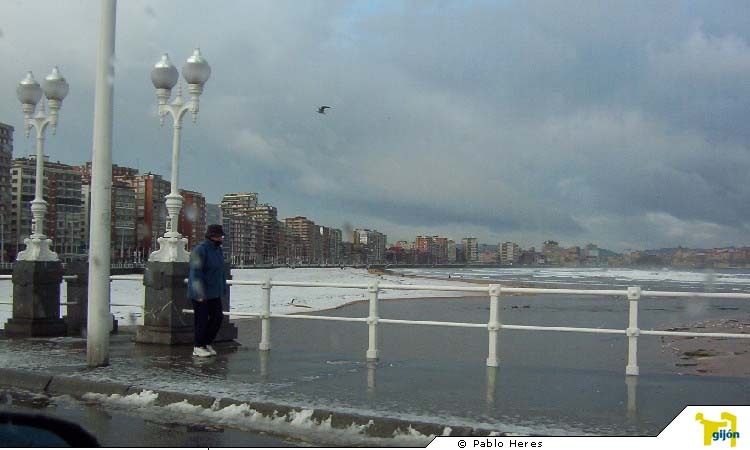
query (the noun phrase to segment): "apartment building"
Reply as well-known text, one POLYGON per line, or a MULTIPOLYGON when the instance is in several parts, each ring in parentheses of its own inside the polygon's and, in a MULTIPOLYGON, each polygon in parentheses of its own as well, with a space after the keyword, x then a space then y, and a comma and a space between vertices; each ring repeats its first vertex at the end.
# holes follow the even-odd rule
POLYGON ((342 231, 339 229, 329 228, 329 251, 328 255, 330 264, 340 264, 342 261, 343 246, 342 239, 342 231))
POLYGON ((449 239, 446 244, 447 248, 447 262, 450 263, 455 263, 457 260, 457 251, 455 241, 449 239))
POLYGON ((115 179, 123 182, 134 189, 136 202, 136 257, 140 260, 145 260, 151 252, 155 251, 159 248, 157 239, 163 236, 166 230, 167 209, 166 211, 165 197, 171 190, 171 184, 160 175, 149 173, 143 174, 135 174, 115 175, 115 179))
POLYGON ((433 236, 433 249, 434 263, 446 263, 448 260, 448 239, 443 237, 433 236))
POLYGON ((276 263, 283 264, 290 264, 293 260, 293 254, 291 253, 293 238, 291 232, 284 221, 277 220, 276 225, 276 240, 277 252, 276 263))
POLYGON ((559 243, 553 240, 548 240, 543 242, 542 249, 542 254, 544 258, 546 264, 553 265, 559 265, 563 259, 562 250, 559 245, 559 243))
POLYGON ((13 148, 13 139, 14 127, 0 122, 0 262, 8 262, 13 260, 9 256, 15 253, 15 237, 10 231, 9 225, 11 210, 11 172, 13 148))
MULTIPOLYGON (((112 165, 111 210, 111 261, 121 263, 142 260, 142 256, 137 253, 137 233, 136 192, 130 183, 123 181, 121 177, 131 177, 138 174, 137 169, 112 165)), ((91 162, 87 162, 74 168, 81 174, 82 184, 83 218, 83 239, 87 247, 90 239, 91 175, 91 162)))
POLYGON ((206 225, 215 224, 221 224, 222 222, 221 213, 221 209, 219 205, 215 204, 206 203, 205 211, 206 220, 206 225))
POLYGON ((277 224, 277 208, 268 204, 259 204, 254 207, 249 209, 249 214, 252 222, 252 231, 253 243, 255 247, 256 262, 265 264, 272 263, 276 260, 278 252, 277 243, 277 236, 278 231, 277 224))
POLYGON ((291 256, 292 260, 298 263, 317 263, 320 259, 320 236, 319 229, 313 221, 301 216, 290 218, 284 218, 285 225, 291 238, 291 242, 288 243, 288 251, 291 256))
POLYGON ((225 234, 224 245, 225 258, 233 265, 245 265, 254 264, 257 258, 256 247, 254 240, 254 222, 251 213, 258 205, 258 193, 234 193, 224 195, 220 204, 222 215, 222 222, 225 234))
POLYGON ((467 262, 479 262, 479 248, 478 239, 473 237, 468 237, 463 239, 462 240, 463 248, 465 256, 467 262))
POLYGON ((367 263, 379 263, 385 261, 386 245, 387 236, 375 230, 363 229, 355 229, 353 232, 353 244, 362 244, 367 250, 367 263))
POLYGON ((202 193, 181 189, 178 191, 183 198, 184 202, 178 218, 178 232, 188 239, 188 251, 204 239, 207 225, 206 222, 206 207, 205 198, 202 193))
POLYGON ((520 259, 521 253, 521 249, 519 245, 513 242, 507 241, 499 245, 500 260, 501 264, 507 265, 511 265, 518 264, 520 259))
MULTIPOLYGON (((74 166, 50 162, 48 157, 44 157, 43 197, 47 202, 47 211, 42 230, 47 237, 53 241, 53 251, 57 252, 60 259, 64 261, 79 258, 85 253, 84 229, 85 221, 82 190, 81 175, 74 166)), ((18 251, 23 250, 23 240, 31 234, 32 215, 30 206, 35 194, 36 172, 36 156, 13 159, 11 167, 11 195, 10 230, 16 245, 10 249, 14 260, 18 251)))

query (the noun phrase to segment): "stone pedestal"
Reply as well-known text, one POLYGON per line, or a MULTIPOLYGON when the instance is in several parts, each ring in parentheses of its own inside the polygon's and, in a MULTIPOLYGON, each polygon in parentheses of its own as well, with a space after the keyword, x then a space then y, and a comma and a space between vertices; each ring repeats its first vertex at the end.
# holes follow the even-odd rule
MULTIPOLYGON (((88 301, 88 295, 89 267, 87 262, 79 261, 66 263, 65 275, 72 275, 78 278, 66 280, 68 305, 67 308, 67 314, 64 318, 67 326, 67 332, 69 336, 77 336, 86 337, 87 327, 88 301)), ((118 321, 113 318, 112 332, 117 333, 118 321)))
POLYGON ((143 282, 145 287, 144 318, 144 325, 138 327, 135 342, 173 345, 194 343, 193 324, 193 315, 181 311, 185 309, 192 309, 192 305, 187 296, 187 285, 185 280, 188 276, 189 268, 189 262, 161 262, 149 261, 146 265, 143 282))
MULTIPOLYGON (((194 340, 194 317, 192 313, 182 313, 183 309, 193 309, 192 303, 187 297, 187 284, 184 280, 188 278, 189 270, 189 263, 179 262, 163 262, 149 261, 146 265, 143 282, 145 287, 144 325, 138 328, 136 336, 136 342, 174 345, 185 344, 192 344, 194 340)), ((230 341, 236 340, 238 334, 237 326, 229 321, 229 317, 225 316, 215 342, 230 341)), ((223 311, 229 311, 230 303, 229 293, 222 298, 223 311)), ((231 269, 227 266, 226 271, 227 279, 231 279, 231 269)))
POLYGON ((60 261, 17 261, 14 265, 12 278, 13 286, 13 315, 5 325, 5 335, 11 337, 35 337, 62 336, 66 335, 66 324, 60 317, 60 293, 63 271, 60 261))

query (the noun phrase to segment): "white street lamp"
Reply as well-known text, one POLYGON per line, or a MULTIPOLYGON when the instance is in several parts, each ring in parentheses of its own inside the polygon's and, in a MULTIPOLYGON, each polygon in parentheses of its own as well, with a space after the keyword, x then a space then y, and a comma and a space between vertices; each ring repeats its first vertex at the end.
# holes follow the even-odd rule
POLYGON ((180 136, 183 116, 187 111, 191 112, 194 124, 199 110, 199 97, 203 91, 203 87, 210 76, 211 68, 201 54, 199 49, 195 49, 193 54, 182 67, 182 76, 188 84, 188 90, 191 97, 187 104, 182 99, 182 86, 179 87, 175 99, 168 104, 172 89, 177 83, 179 76, 177 69, 172 65, 167 54, 163 55, 160 61, 156 63, 151 72, 151 79, 156 91, 156 95, 158 100, 160 123, 163 127, 165 115, 171 114, 173 119, 173 139, 171 185, 171 192, 166 197, 166 206, 168 213, 165 236, 158 238, 160 248, 149 256, 149 261, 164 262, 189 262, 189 254, 186 250, 187 240, 177 231, 179 214, 184 200, 178 191, 180 136))
POLYGON ((26 249, 18 254, 17 261, 58 261, 58 255, 50 249, 51 241, 44 234, 44 219, 47 209, 47 203, 43 198, 43 158, 44 134, 48 125, 52 125, 53 135, 56 131, 59 110, 69 90, 69 85, 59 72, 58 67, 54 67, 51 73, 45 79, 42 87, 36 82, 30 70, 17 87, 17 96, 23 107, 25 134, 28 138, 32 127, 36 128, 37 136, 36 169, 35 198, 31 203, 32 219, 31 234, 29 238, 25 239, 26 249), (46 113, 43 100, 38 111, 34 114, 37 105, 42 98, 42 90, 46 98, 50 113, 46 113))

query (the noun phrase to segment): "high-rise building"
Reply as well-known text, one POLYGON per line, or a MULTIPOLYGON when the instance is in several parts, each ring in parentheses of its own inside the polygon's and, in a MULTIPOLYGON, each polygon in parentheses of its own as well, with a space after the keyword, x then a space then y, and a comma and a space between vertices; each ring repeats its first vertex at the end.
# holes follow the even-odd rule
POLYGON ((467 237, 462 240, 465 256, 467 262, 479 262, 479 247, 477 238, 467 237))
POLYGON ((447 261, 450 263, 455 263, 457 260, 457 253, 455 241, 451 240, 447 240, 447 261))
POLYGON ((8 256, 15 253, 15 235, 10 232, 9 224, 11 213, 11 171, 13 148, 13 137, 14 127, 0 122, 0 262, 8 262, 13 260, 8 256))
MULTIPOLYGON (((47 203, 47 210, 42 230, 47 237, 53 241, 53 251, 57 252, 60 259, 64 261, 77 258, 84 253, 84 230, 83 199, 81 185, 81 174, 75 167, 64 164, 49 162, 48 157, 44 156, 44 165, 43 196, 47 203)), ((13 159, 11 170, 11 206, 10 229, 16 244, 16 249, 12 249, 14 259, 24 241, 31 233, 32 216, 30 207, 35 195, 36 169, 36 156, 13 159)))
POLYGON ((319 231, 318 237, 320 244, 321 263, 326 264, 330 263, 330 243, 331 228, 324 226, 317 226, 319 231))
POLYGON ((178 232, 188 239, 188 252, 203 239, 207 228, 206 221, 206 209, 205 198, 202 193, 181 189, 178 191, 184 200, 183 206, 180 212, 178 222, 178 232))
POLYGON ((319 230, 314 222, 302 216, 290 218, 285 218, 284 221, 287 229, 291 237, 290 247, 289 251, 293 261, 300 263, 314 263, 319 261, 319 230))
POLYGON ((433 249, 434 263, 446 263, 448 259, 448 239, 443 237, 433 236, 433 249))
POLYGON ((501 264, 510 265, 516 264, 519 262, 521 254, 521 250, 519 245, 513 242, 504 242, 499 245, 500 259, 501 264))
POLYGON ((277 243, 277 235, 278 231, 277 224, 277 208, 268 204, 259 204, 249 210, 249 214, 252 221, 252 235, 255 248, 256 258, 256 262, 261 263, 272 263, 276 260, 278 252, 277 243))
POLYGON ((206 203, 206 225, 215 224, 222 224, 221 213, 221 209, 219 205, 215 204, 206 203))
POLYGON ((145 260, 151 252, 155 251, 159 248, 157 239, 163 236, 166 231, 166 224, 167 214, 165 198, 171 189, 171 184, 160 175, 149 173, 144 174, 115 176, 115 179, 125 182, 136 191, 136 236, 137 242, 136 246, 137 258, 145 260))
POLYGON ((353 244, 362 244, 367 250, 367 263, 379 263, 385 261, 386 245, 387 236, 375 230, 363 229, 355 229, 353 232, 353 244))
MULTIPOLYGON (((136 194, 135 189, 130 183, 123 181, 123 177, 132 177, 138 174, 137 169, 112 165, 111 214, 111 262, 132 262, 138 260, 141 256, 136 254, 137 247, 136 224, 136 194)), ((87 162, 74 168, 81 174, 82 183, 83 219, 83 233, 84 245, 88 246, 90 235, 90 222, 91 162, 87 162)))
POLYGON ((233 193, 224 195, 220 205, 225 236, 225 256, 232 265, 248 265, 256 262, 256 248, 253 237, 254 231, 254 222, 251 213, 258 204, 258 193, 233 193))
POLYGON ((276 239, 277 253, 276 264, 291 264, 293 261, 293 254, 291 253, 293 238, 289 229, 286 225, 285 221, 281 221, 277 220, 276 225, 276 239))
POLYGON ((329 235, 329 260, 331 264, 339 264, 343 261, 341 261, 343 249, 342 238, 342 232, 340 229, 330 228, 329 235))
POLYGON ((562 259, 562 251, 557 241, 552 240, 544 241, 542 248, 542 254, 544 258, 546 264, 553 265, 559 265, 562 259))

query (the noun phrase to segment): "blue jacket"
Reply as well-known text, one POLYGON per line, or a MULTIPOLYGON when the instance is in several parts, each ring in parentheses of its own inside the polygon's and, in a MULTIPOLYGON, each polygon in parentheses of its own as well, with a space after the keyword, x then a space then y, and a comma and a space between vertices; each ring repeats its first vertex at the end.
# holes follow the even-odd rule
POLYGON ((224 268, 224 259, 222 250, 220 245, 215 245, 213 241, 206 239, 194 247, 191 253, 190 260, 188 284, 188 298, 192 300, 220 298, 224 295, 228 288, 224 268))

